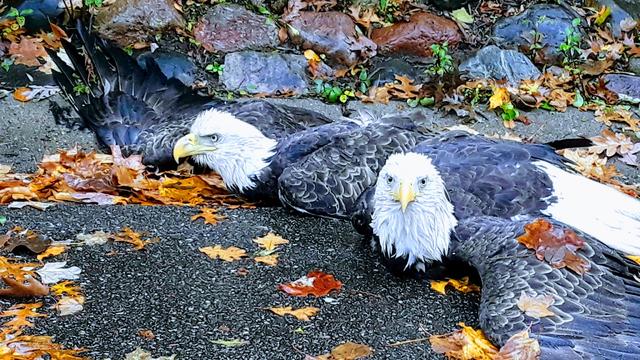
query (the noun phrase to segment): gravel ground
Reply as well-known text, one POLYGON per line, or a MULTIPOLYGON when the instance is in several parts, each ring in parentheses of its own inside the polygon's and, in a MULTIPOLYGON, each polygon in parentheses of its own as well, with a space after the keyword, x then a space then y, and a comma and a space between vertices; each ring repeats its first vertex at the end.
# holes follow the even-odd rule
MULTIPOLYGON (((300 216, 277 208, 227 210, 228 219, 214 226, 190 221, 194 208, 122 206, 105 207, 59 204, 43 212, 31 209, 12 210, 0 206, 0 214, 8 218, 0 233, 16 225, 36 230, 55 240, 75 239, 77 233, 99 230, 114 232, 127 225, 161 239, 144 251, 133 251, 127 244, 110 244, 93 247, 76 247, 58 258, 83 269, 80 283, 87 298, 84 311, 68 317, 59 317, 52 311, 53 299, 45 299, 50 318, 37 319, 34 332, 54 336, 57 341, 67 346, 84 347, 92 359, 120 359, 139 346, 149 350, 156 356, 176 354, 179 359, 303 359, 305 354, 320 354, 345 341, 366 343, 375 349, 374 359, 439 359, 424 341, 396 347, 387 346, 395 342, 422 338, 451 331, 461 321, 477 327, 478 295, 451 294, 442 296, 430 291, 428 283, 394 278, 388 275, 348 223, 300 216), (215 244, 239 246, 251 253, 257 249, 251 240, 272 230, 292 242, 282 247, 280 264, 272 268, 246 260, 230 263, 210 260, 198 251, 199 247, 215 244), (277 284, 297 279, 313 269, 319 269, 333 274, 344 283, 344 290, 334 296, 336 304, 313 298, 292 298, 276 290, 277 284), (279 317, 263 310, 272 306, 315 306, 322 309, 310 323, 279 317), (211 342, 220 339, 241 339, 247 342, 243 347, 226 348, 211 342), (152 330, 156 339, 149 340, 137 335, 143 329, 152 330), (238 274, 241 267, 249 271, 245 277, 238 274)), ((97 147, 93 135, 86 131, 70 130, 53 122, 47 102, 21 104, 5 98, 0 103, 0 164, 12 165, 17 171, 33 171, 43 154, 77 145, 89 149, 97 147)), ((602 127, 592 119, 592 114, 570 110, 565 113, 536 112, 529 115, 534 124, 527 127, 518 125, 517 132, 538 141, 546 141, 571 136, 594 136, 602 127)), ((386 114, 405 110, 402 104, 366 106, 354 102, 346 109, 310 100, 282 100, 290 104, 318 110, 335 117, 347 111, 367 110, 375 114, 386 114)), ((484 133, 505 133, 500 120, 488 113, 487 119, 471 126, 484 133)), ((457 118, 427 110, 429 126, 441 128, 459 123, 457 118)), ((632 182, 640 179, 637 171, 622 169, 632 182)), ((3 309, 12 303, 0 299, 3 309)))

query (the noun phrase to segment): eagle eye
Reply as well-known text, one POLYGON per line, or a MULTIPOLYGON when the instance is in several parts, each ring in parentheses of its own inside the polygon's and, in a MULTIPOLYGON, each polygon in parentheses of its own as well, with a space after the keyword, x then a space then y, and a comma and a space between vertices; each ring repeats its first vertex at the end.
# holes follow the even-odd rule
POLYGON ((217 142, 219 138, 220 137, 216 134, 212 134, 211 136, 210 134, 210 140, 213 142, 217 142))
POLYGON ((419 181, 420 186, 426 186, 427 182, 427 178, 425 177, 426 178, 421 178, 419 181))
POLYGON ((393 177, 389 175, 388 176, 387 174, 386 179, 387 184, 392 184, 394 181, 393 177))

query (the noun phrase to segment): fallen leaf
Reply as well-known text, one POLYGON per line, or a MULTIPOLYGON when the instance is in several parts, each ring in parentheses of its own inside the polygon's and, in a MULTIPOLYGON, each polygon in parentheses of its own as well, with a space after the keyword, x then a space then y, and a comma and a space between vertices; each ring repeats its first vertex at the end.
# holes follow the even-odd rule
POLYGON ((233 339, 227 340, 221 339, 217 339, 215 340, 211 340, 211 343, 218 345, 220 345, 226 347, 239 347, 248 344, 248 342, 244 340, 240 339, 233 339))
POLYGON ((640 265, 640 256, 628 255, 626 257, 640 265))
POLYGON ((32 230, 24 229, 20 226, 16 226, 4 235, 0 235, 0 247, 6 251, 13 251, 19 247, 24 247, 32 252, 37 254, 45 251, 51 242, 51 239, 46 239, 32 230))
POLYGON ((140 348, 136 348, 134 351, 125 355, 125 360, 174 360, 176 357, 176 355, 166 356, 155 357, 155 358, 151 356, 151 353, 147 351, 140 348))
POLYGON ((466 24, 470 24, 474 22, 474 20, 473 16, 468 13, 465 7, 458 9, 451 12, 452 17, 458 22, 460 22, 466 24))
POLYGON ((13 278, 4 276, 0 278, 9 288, 0 289, 0 296, 19 297, 37 297, 49 295, 49 288, 45 285, 44 285, 34 278, 29 276, 22 280, 17 280, 13 278))
POLYGON ((599 10, 599 11, 594 14, 591 18, 597 26, 601 26, 611 14, 611 8, 603 5, 599 10))
POLYGON ((625 32, 629 32, 636 28, 638 22, 632 18, 628 17, 622 20, 621 20, 619 24, 622 31, 625 32))
POLYGON ((146 245, 153 243, 157 243, 160 239, 156 238, 149 240, 142 240, 142 236, 146 236, 146 233, 139 233, 135 231, 128 227, 124 227, 122 231, 117 234, 113 236, 114 241, 119 242, 123 242, 128 243, 134 246, 134 250, 138 250, 139 251, 144 249, 146 245))
POLYGON ((155 334, 150 330, 148 329, 142 329, 138 331, 138 335, 148 340, 152 340, 156 338, 155 334))
POLYGON ((431 280, 431 288, 442 295, 446 295, 445 287, 450 286, 459 291, 464 293, 475 292, 480 292, 480 287, 474 284, 469 284, 469 277, 464 277, 460 280, 448 279, 445 281, 441 281, 431 280))
POLYGON ((0 276, 5 277, 11 277, 17 280, 23 280, 29 276, 31 277, 35 276, 35 272, 31 269, 40 266, 40 264, 34 263, 22 263, 15 260, 17 259, 12 259, 0 256, 0 276))
POLYGON ((510 337, 507 341, 501 348, 498 354, 493 360, 536 360, 540 358, 541 350, 538 341, 529 337, 529 333, 528 330, 524 330, 510 337))
POLYGON ((489 109, 495 109, 501 107, 502 105, 510 102, 510 97, 509 93, 507 89, 503 87, 495 87, 493 91, 493 95, 489 99, 489 109))
POLYGON ((85 299, 83 296, 73 298, 64 296, 64 297, 60 298, 56 304, 55 307, 57 311, 60 316, 66 316, 75 314, 83 310, 83 306, 85 299))
POLYGON ((600 108, 595 111, 595 119, 598 121, 603 123, 608 126, 611 126, 612 122, 619 122, 628 125, 629 129, 634 131, 638 131, 640 123, 639 119, 635 118, 634 114, 630 111, 621 107, 603 107, 605 108, 600 108))
POLYGON ((269 266, 276 266, 278 263, 278 254, 272 254, 270 255, 258 256, 254 257, 254 261, 259 262, 257 263, 262 263, 269 266))
POLYGON ((233 246, 226 248, 222 248, 219 244, 214 246, 205 247, 198 249, 203 253, 210 257, 212 259, 216 259, 220 258, 222 260, 231 262, 232 261, 239 260, 242 258, 247 256, 245 250, 233 246))
POLYGON ((62 245, 53 245, 55 246, 50 246, 42 253, 38 255, 37 254, 37 259, 41 261, 46 258, 59 255, 63 253, 66 249, 66 246, 62 245))
POLYGON ((552 295, 538 295, 533 297, 528 295, 523 291, 517 303, 518 308, 524 312, 527 316, 532 317, 537 319, 541 318, 556 315, 547 308, 552 305, 553 305, 555 301, 552 295))
POLYGON ((47 203, 35 201, 14 201, 16 202, 11 202, 7 207, 7 208, 16 209, 21 209, 28 206, 38 210, 42 210, 43 211, 50 207, 54 206, 56 204, 54 203, 47 203))
POLYGON ((539 260, 548 262, 551 266, 558 268, 566 267, 579 274, 583 274, 590 269, 590 262, 576 253, 584 246, 584 240, 579 237, 573 230, 555 227, 545 219, 537 219, 525 226, 525 233, 516 240, 530 249, 534 250, 536 256, 539 260))
POLYGON ((19 333, 24 327, 33 327, 34 325, 30 320, 30 318, 42 317, 46 317, 47 315, 35 312, 43 305, 39 301, 38 303, 26 304, 17 304, 0 313, 0 317, 14 317, 9 321, 4 323, 1 327, 4 327, 3 332, 7 331, 12 334, 19 333))
POLYGON ((354 360, 364 358, 369 356, 373 354, 373 349, 367 345, 350 342, 346 342, 333 348, 329 354, 323 355, 316 357, 316 359, 339 360, 354 360))
POLYGON ((27 102, 30 100, 28 96, 28 95, 31 90, 30 88, 26 87, 19 87, 14 90, 13 95, 14 99, 19 101, 22 102, 27 102))
POLYGON ((465 325, 464 323, 457 324, 462 328, 451 333, 443 335, 433 335, 429 338, 433 351, 439 354, 443 354, 451 359, 459 359, 492 360, 498 355, 498 349, 488 341, 483 331, 474 329, 465 325))
POLYGON ((268 251, 273 251, 277 249, 279 245, 288 244, 289 241, 276 234, 270 232, 266 235, 252 240, 256 243, 262 248, 268 251))
POLYGON ((72 281, 66 280, 51 286, 51 292, 56 296, 60 297, 64 296, 75 297, 82 296, 80 287, 72 281))
POLYGON ((44 284, 53 284, 58 282, 62 280, 73 280, 78 279, 81 272, 80 268, 75 266, 67 268, 63 267, 68 263, 65 261, 61 262, 53 262, 47 263, 41 268, 35 271, 39 276, 44 284))
POLYGON ((92 246, 95 245, 102 245, 108 242, 112 237, 112 235, 102 231, 97 231, 91 234, 87 234, 81 233, 76 235, 76 239, 84 245, 92 246))
POLYGON ((590 151, 599 154, 604 152, 607 157, 611 157, 617 154, 623 155, 629 152, 633 149, 634 145, 630 138, 623 134, 615 133, 609 129, 604 129, 599 136, 589 138, 595 144, 589 148, 590 151))
POLYGON ((272 307, 267 309, 280 316, 291 315, 295 317, 296 319, 304 321, 310 321, 310 317, 312 317, 316 315, 320 309, 313 307, 306 307, 294 310, 290 307, 272 307))
POLYGON ((312 271, 299 279, 289 283, 278 285, 278 289, 292 296, 307 296, 312 295, 316 297, 319 297, 327 295, 333 291, 339 291, 342 287, 342 283, 335 279, 333 275, 327 274, 320 271, 312 271))
MULTIPOLYGON (((19 357, 9 357, 13 360, 23 359, 25 360, 38 359, 67 360, 86 360, 86 357, 81 357, 80 354, 86 350, 80 349, 66 349, 60 344, 53 343, 51 336, 39 336, 19 335, 11 338, 8 342, 7 348, 11 350, 16 350, 20 353, 19 357)), ((19 355, 15 352, 9 355, 19 355)))
POLYGON ((201 208, 200 213, 192 216, 191 219, 193 221, 202 218, 206 224, 216 225, 219 221, 226 219, 226 217, 217 213, 218 209, 208 208, 201 208))
POLYGON ((39 58, 45 58, 48 56, 44 48, 41 44, 41 40, 33 38, 22 37, 19 43, 15 42, 12 42, 9 47, 9 53, 14 61, 15 64, 22 64, 28 66, 40 66, 39 58))

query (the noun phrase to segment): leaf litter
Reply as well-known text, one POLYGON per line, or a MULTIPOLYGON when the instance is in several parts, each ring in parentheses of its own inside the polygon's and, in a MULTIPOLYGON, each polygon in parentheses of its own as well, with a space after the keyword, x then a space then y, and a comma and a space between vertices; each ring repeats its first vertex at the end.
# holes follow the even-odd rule
POLYGON ((278 285, 278 289, 290 295, 303 297, 308 296, 323 297, 335 291, 340 291, 342 287, 342 283, 338 280, 336 280, 334 276, 320 271, 311 271, 306 275, 292 282, 278 285))
POLYGON ((469 284, 469 277, 464 277, 460 280, 452 279, 448 279, 444 281, 430 280, 431 289, 443 295, 446 295, 446 287, 449 286, 453 287, 454 289, 463 293, 476 292, 480 292, 480 287, 474 284, 469 284))

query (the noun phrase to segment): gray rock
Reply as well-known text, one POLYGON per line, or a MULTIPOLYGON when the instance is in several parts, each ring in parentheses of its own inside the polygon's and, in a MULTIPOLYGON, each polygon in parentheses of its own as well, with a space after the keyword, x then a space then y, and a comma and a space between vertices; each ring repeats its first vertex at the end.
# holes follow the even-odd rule
POLYGON ((260 50, 268 48, 273 48, 278 45, 277 26, 266 17, 252 12, 239 5, 233 4, 222 4, 212 7, 199 21, 194 30, 194 36, 207 51, 227 53, 248 50, 260 50))
POLYGON ((602 6, 608 6, 611 10, 611 14, 609 19, 612 29, 614 37, 620 37, 622 33, 620 23, 626 19, 633 18, 637 19, 640 15, 640 3, 636 0, 632 1, 616 0, 597 0, 597 5, 602 6))
POLYGON ((498 45, 504 48, 511 48, 516 49, 527 48, 531 45, 530 41, 533 31, 543 35, 543 51, 546 58, 553 62, 559 61, 562 55, 558 49, 559 45, 565 41, 567 29, 571 28, 574 15, 570 13, 561 6, 555 5, 539 4, 531 7, 521 14, 516 16, 500 19, 495 25, 493 31, 493 35, 498 45))
POLYGON ((226 54, 224 68, 221 79, 227 89, 233 91, 244 91, 254 94, 261 93, 270 95, 274 94, 291 92, 297 95, 304 94, 308 91, 307 70, 307 60, 301 55, 274 53, 266 53, 249 51, 226 54))
POLYGON ((640 75, 640 58, 638 58, 632 57, 634 58, 630 58, 628 64, 628 71, 629 71, 637 75, 640 75))
POLYGON ((624 74, 611 73, 603 75, 603 78, 605 82, 605 88, 617 94, 620 100, 632 103, 640 103, 640 76, 624 74))
POLYGON ((415 81, 415 83, 421 83, 427 80, 425 73, 426 66, 422 65, 422 66, 409 61, 402 57, 393 57, 389 58, 383 57, 374 57, 371 61, 371 68, 369 76, 373 86, 381 86, 387 83, 394 83, 396 75, 405 76, 415 81))
POLYGON ((187 57, 183 54, 171 51, 164 51, 160 50, 153 52, 147 52, 138 56, 137 60, 141 67, 146 68, 146 59, 151 59, 156 62, 164 75, 168 78, 175 78, 190 87, 194 82, 197 69, 196 65, 187 57))
POLYGON ((96 16, 96 22, 99 33, 104 37, 115 41, 122 46, 125 46, 135 42, 147 40, 149 36, 167 29, 180 27, 184 27, 184 20, 181 15, 174 7, 174 2, 171 0, 120 0, 111 5, 100 8, 96 16))
POLYGON ((471 79, 488 78, 497 80, 506 79, 510 85, 517 86, 522 80, 529 79, 536 79, 542 74, 529 59, 523 54, 513 50, 504 50, 494 45, 484 47, 473 56, 462 63, 459 68, 460 72, 471 79))

